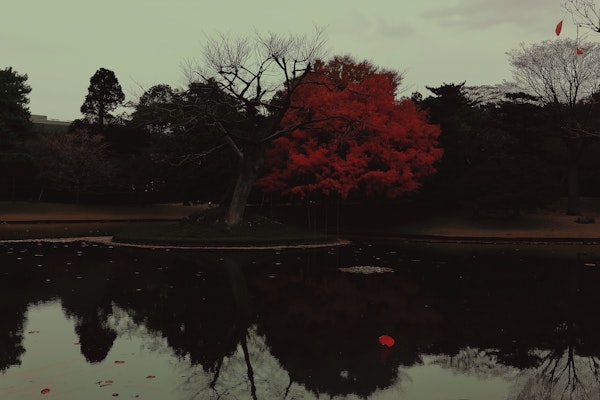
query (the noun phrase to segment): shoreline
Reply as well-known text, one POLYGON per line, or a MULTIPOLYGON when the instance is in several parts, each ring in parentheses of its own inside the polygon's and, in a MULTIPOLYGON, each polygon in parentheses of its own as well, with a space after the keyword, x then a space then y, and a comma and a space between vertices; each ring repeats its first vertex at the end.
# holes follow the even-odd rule
POLYGON ((45 238, 9 239, 0 239, 0 244, 21 243, 65 243, 86 242, 112 246, 154 249, 199 250, 258 250, 281 249, 319 248, 334 246, 344 246, 356 241, 398 242, 402 243, 439 244, 499 245, 551 246, 556 245, 564 246, 591 245, 600 245, 600 238, 568 238, 546 237, 516 237, 512 238, 500 237, 479 237, 424 235, 379 235, 357 234, 347 234, 330 242, 317 243, 246 245, 228 245, 224 244, 202 245, 156 243, 138 243, 113 241, 113 236, 81 236, 45 238))
POLYGON ((86 242, 112 246, 152 249, 185 250, 260 250, 283 249, 318 248, 349 245, 350 241, 342 239, 337 239, 331 242, 325 243, 295 244, 286 244, 278 245, 274 244, 268 245, 243 246, 211 245, 198 245, 196 246, 171 244, 173 245, 146 243, 148 244, 120 242, 114 242, 111 236, 88 236, 84 237, 43 238, 31 239, 12 239, 0 240, 0 244, 9 243, 65 243, 86 242))

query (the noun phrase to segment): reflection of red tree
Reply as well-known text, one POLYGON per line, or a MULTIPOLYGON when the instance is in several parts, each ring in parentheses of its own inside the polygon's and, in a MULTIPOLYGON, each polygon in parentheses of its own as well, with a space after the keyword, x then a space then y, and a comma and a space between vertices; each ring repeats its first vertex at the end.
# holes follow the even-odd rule
POLYGON ((439 340, 442 315, 433 307, 429 307, 433 300, 413 281, 403 278, 400 273, 364 275, 360 274, 344 274, 336 270, 305 269, 297 273, 287 270, 285 274, 277 273, 277 278, 267 280, 258 277, 249 282, 258 312, 257 332, 264 337, 271 353, 288 373, 290 379, 314 393, 343 397, 352 394, 362 398, 368 397, 378 388, 386 388, 396 383, 399 365, 413 365, 420 362, 421 351, 439 340), (395 347, 383 350, 377 339, 384 331, 397 339, 395 347))
POLYGON ((420 110, 409 100, 396 101, 396 93, 401 77, 398 73, 380 70, 367 62, 358 63, 347 57, 337 57, 328 63, 317 62, 313 71, 305 80, 305 84, 298 88, 292 98, 293 106, 282 121, 283 126, 295 126, 307 121, 315 121, 285 136, 277 138, 266 155, 266 165, 268 173, 257 182, 257 186, 267 191, 303 197, 312 192, 320 192, 324 194, 336 193, 345 199, 353 191, 357 190, 368 196, 381 195, 392 198, 418 190, 420 179, 435 172, 434 163, 442 157, 442 150, 436 147, 440 131, 438 126, 428 124, 426 114, 420 110))

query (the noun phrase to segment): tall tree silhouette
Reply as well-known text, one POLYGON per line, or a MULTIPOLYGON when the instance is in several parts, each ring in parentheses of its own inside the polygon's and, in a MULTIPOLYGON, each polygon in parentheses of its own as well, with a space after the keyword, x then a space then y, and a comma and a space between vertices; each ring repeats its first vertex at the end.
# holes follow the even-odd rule
POLYGON ((16 195, 16 189, 19 178, 31 178, 35 171, 35 162, 25 149, 25 134, 31 126, 30 120, 30 113, 27 106, 29 100, 28 96, 32 88, 26 83, 28 78, 27 74, 20 74, 11 67, 0 69, 0 184, 5 188, 10 188, 4 193, 10 193, 13 200, 16 195))
POLYGON ((99 68, 90 80, 90 84, 88 88, 88 93, 83 104, 80 109, 90 123, 96 124, 100 130, 103 130, 106 122, 112 117, 110 112, 114 110, 123 102, 125 97, 120 85, 113 71, 103 68, 99 68))

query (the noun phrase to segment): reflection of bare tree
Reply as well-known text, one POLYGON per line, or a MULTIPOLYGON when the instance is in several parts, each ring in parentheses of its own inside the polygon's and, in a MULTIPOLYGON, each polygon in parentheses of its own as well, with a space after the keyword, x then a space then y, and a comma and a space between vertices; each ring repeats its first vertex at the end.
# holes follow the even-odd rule
POLYGON ((594 395, 596 399, 600 393, 600 365, 598 357, 592 353, 585 355, 577 353, 577 348, 582 348, 585 333, 579 328, 587 321, 578 319, 579 306, 578 296, 584 283, 581 276, 582 272, 579 266, 575 265, 568 269, 564 281, 563 300, 558 308, 564 319, 554 330, 554 343, 550 343, 549 350, 535 350, 530 352, 540 360, 538 366, 522 375, 524 379, 523 388, 515 398, 519 400, 532 399, 587 399, 594 395))
POLYGON ((594 356, 584 357, 577 355, 573 344, 565 347, 549 350, 535 350, 530 352, 531 358, 541 360, 537 366, 521 371, 501 363, 495 354, 498 350, 483 350, 469 347, 462 349, 455 355, 442 355, 434 357, 434 364, 483 379, 498 377, 512 380, 516 376, 516 381, 511 398, 515 400, 530 400, 539 399, 549 400, 560 399, 581 400, 600 397, 600 363, 598 358, 594 356))
POLYGON ((495 377, 502 377, 506 378, 515 374, 515 369, 499 363, 496 354, 498 350, 486 350, 470 347, 462 348, 456 355, 443 355, 435 356, 433 364, 438 365, 444 368, 449 368, 455 371, 475 376, 481 379, 485 379, 495 377))
POLYGON ((217 370, 212 371, 212 376, 196 366, 190 365, 185 374, 189 377, 185 383, 185 387, 193 394, 189 400, 218 399, 289 399, 300 398, 304 399, 312 397, 304 387, 292 382, 288 373, 271 354, 263 336, 258 334, 254 325, 247 330, 245 337, 232 355, 223 358, 217 374, 217 370))
POLYGON ((522 372, 513 398, 519 400, 548 399, 570 399, 574 400, 596 398, 600 395, 600 377, 598 369, 598 361, 596 357, 582 357, 575 354, 574 348, 570 347, 561 352, 553 350, 549 351, 535 351, 543 360, 542 364, 537 368, 522 372))

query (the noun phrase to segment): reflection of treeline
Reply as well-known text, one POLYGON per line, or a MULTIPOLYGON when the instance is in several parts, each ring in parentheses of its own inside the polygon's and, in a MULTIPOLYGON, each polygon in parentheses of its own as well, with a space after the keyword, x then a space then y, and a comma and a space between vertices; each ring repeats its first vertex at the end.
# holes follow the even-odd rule
POLYGON ((117 335, 106 322, 114 305, 127 312, 134 321, 165 340, 177 355, 203 367, 213 388, 228 371, 224 360, 241 350, 247 358, 239 373, 254 386, 254 378, 249 335, 258 333, 292 381, 316 393, 364 396, 397 382, 399 368, 421 363, 423 355, 464 356, 464 348, 484 349, 494 356, 498 367, 541 368, 564 354, 597 360, 600 356, 596 338, 600 323, 595 311, 600 295, 594 286, 599 272, 588 265, 595 260, 558 260, 551 257, 530 259, 515 251, 485 255, 472 251, 457 255, 413 252, 399 247, 350 246, 333 250, 233 253, 185 253, 85 246, 18 245, 9 253, 7 244, 0 246, 4 276, 0 289, 11 296, 1 305, 4 318, 0 328, 2 370, 19 363, 22 347, 24 313, 29 304, 55 298, 62 302, 65 312, 75 320, 83 354, 89 362, 102 362, 117 335), (336 268, 368 264, 395 268, 393 273, 367 275, 343 273, 336 268), (382 349, 376 339, 385 333, 397 339, 392 349, 382 349))

